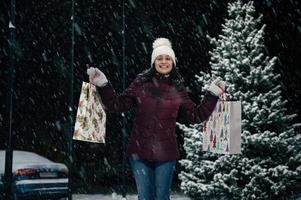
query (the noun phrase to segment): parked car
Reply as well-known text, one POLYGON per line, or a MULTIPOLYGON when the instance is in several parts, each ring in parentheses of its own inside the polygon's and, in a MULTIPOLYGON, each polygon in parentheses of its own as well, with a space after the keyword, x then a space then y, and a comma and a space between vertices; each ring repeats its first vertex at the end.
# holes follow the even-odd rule
MULTIPOLYGON (((14 199, 46 199, 44 198, 55 199, 66 198, 68 195, 68 169, 65 164, 59 163, 54 162, 42 156, 32 152, 22 151, 13 151, 13 167, 12 171, 13 175, 12 188, 14 199)), ((0 150, 0 197, 3 192, 3 183, 5 164, 5 151, 0 150)))

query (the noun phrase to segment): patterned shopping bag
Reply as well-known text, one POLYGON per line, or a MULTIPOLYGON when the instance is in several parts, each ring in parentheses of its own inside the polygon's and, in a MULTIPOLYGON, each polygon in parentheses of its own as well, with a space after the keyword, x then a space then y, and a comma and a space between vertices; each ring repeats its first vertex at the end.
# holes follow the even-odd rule
POLYGON ((89 142, 100 143, 105 143, 105 132, 106 114, 99 95, 97 91, 95 86, 89 83, 83 82, 82 86, 77 113, 74 131, 73 138, 75 140, 85 141, 89 142))
POLYGON ((220 154, 237 154, 241 153, 241 101, 229 101, 219 100, 216 105, 215 109, 207 121, 203 125, 203 143, 202 147, 203 151, 213 152, 220 154))

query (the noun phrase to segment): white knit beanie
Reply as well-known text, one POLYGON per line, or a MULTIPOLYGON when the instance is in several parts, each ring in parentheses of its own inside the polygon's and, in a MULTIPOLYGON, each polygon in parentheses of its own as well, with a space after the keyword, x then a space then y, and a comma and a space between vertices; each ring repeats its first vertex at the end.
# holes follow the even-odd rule
POLYGON ((170 56, 172 58, 174 65, 176 65, 176 61, 175 54, 172 48, 171 42, 166 38, 157 38, 153 43, 153 51, 151 57, 151 64, 152 66, 157 56, 165 54, 166 55, 170 56))

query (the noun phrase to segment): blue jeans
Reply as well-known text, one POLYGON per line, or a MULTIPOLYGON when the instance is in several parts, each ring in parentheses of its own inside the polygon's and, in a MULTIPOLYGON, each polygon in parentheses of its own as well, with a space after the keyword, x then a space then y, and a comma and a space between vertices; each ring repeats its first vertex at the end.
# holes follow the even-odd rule
POLYGON ((138 200, 170 200, 170 189, 172 181, 173 173, 175 167, 176 161, 158 162, 152 162, 131 157, 130 159, 130 163, 137 187, 138 195, 138 200))

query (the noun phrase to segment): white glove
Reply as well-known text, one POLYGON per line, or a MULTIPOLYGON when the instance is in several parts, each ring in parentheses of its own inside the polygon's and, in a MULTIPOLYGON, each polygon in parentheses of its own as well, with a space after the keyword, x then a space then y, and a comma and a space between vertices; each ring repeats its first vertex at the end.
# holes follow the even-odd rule
POLYGON ((225 91, 225 83, 223 80, 222 82, 220 78, 218 78, 214 80, 210 85, 207 90, 213 94, 214 95, 218 97, 219 96, 225 91))
POLYGON ((87 69, 87 74, 89 75, 89 79, 90 83, 91 83, 96 86, 101 87, 105 86, 108 82, 107 78, 106 77, 103 72, 102 72, 97 68, 95 68, 91 67, 87 69))

